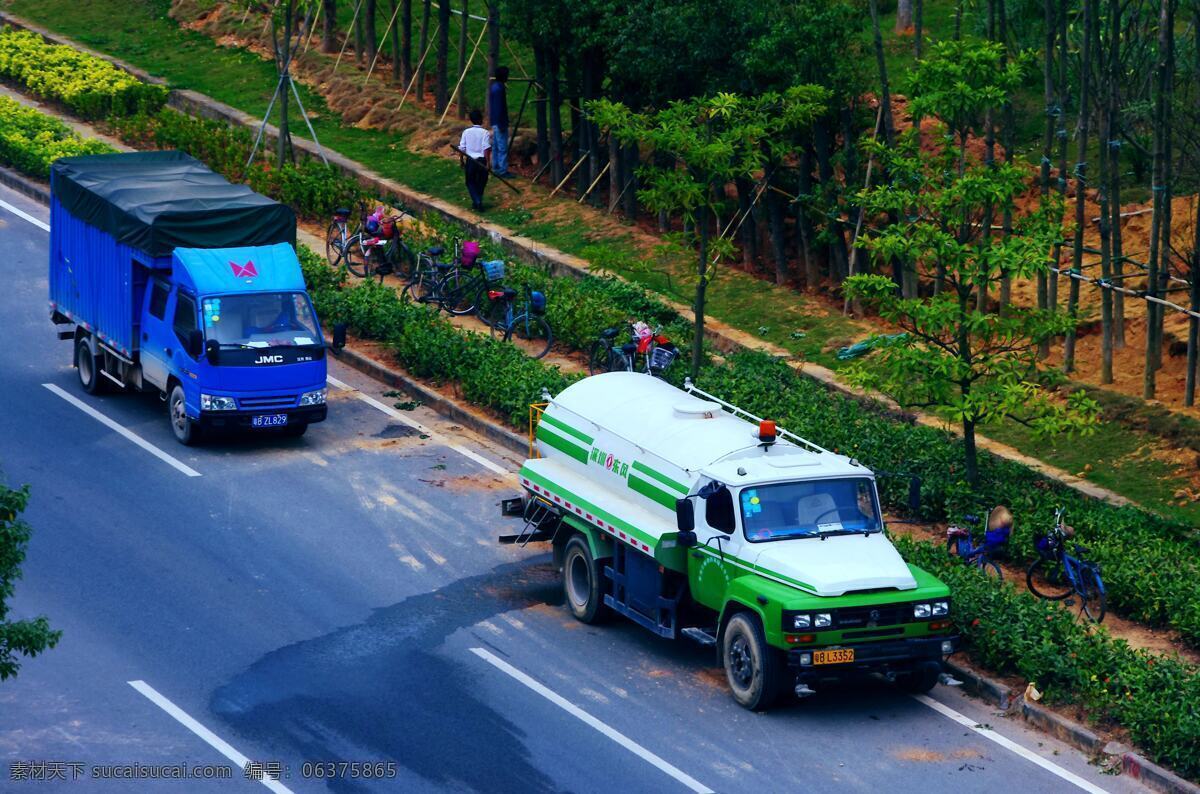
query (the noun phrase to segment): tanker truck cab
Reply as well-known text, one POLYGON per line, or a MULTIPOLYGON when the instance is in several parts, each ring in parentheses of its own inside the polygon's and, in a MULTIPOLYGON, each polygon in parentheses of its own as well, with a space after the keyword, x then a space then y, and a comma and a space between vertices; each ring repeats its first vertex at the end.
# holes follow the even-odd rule
POLYGON ((501 541, 551 540, 562 568, 567 605, 578 620, 594 623, 615 612, 667 638, 685 637, 716 649, 735 700, 749 709, 765 708, 786 688, 807 696, 826 680, 878 672, 911 691, 927 691, 939 681, 944 656, 956 650, 948 587, 929 574, 905 562, 886 536, 874 473, 860 464, 795 436, 687 384, 685 391, 638 373, 616 372, 583 379, 549 401, 537 425, 535 455, 520 469, 526 496, 505 506, 510 515, 520 511, 527 525, 501 541))

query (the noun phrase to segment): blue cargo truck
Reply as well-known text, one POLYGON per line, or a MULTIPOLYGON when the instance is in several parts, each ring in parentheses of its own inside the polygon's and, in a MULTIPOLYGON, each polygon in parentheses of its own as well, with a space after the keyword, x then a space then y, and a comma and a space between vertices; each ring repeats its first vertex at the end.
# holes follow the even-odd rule
POLYGON ((106 388, 159 392, 166 401, 172 432, 181 443, 192 444, 209 429, 273 430, 297 436, 326 417, 326 358, 323 334, 305 287, 295 250, 296 220, 290 208, 228 181, 182 152, 150 152, 62 158, 52 165, 49 288, 51 315, 60 339, 72 340, 80 384, 90 394, 106 388))

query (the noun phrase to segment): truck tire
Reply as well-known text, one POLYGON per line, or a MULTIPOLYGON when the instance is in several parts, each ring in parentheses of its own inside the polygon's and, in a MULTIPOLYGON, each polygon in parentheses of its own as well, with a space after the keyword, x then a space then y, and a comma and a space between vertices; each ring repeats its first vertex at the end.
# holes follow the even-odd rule
POLYGON ((721 656, 727 679, 734 698, 741 706, 750 710, 760 710, 768 708, 776 699, 781 691, 785 665, 780 652, 766 643, 762 626, 756 615, 746 612, 739 612, 732 616, 727 623, 722 637, 721 656))
POLYGON ((100 373, 100 363, 97 357, 92 354, 87 337, 82 337, 77 340, 75 351, 75 363, 82 389, 89 394, 96 394, 101 391, 104 378, 100 373))
POLYGON ((283 431, 283 435, 287 437, 300 437, 304 435, 308 428, 308 423, 288 424, 283 431))
POLYGON ((898 677, 898 683, 904 691, 915 694, 925 694, 934 688, 939 681, 942 666, 935 662, 927 662, 917 666, 910 672, 898 677))
POLYGON ((593 557, 586 541, 581 535, 576 535, 567 542, 564 552, 563 563, 563 586, 566 603, 572 614, 576 619, 586 624, 593 624, 601 622, 609 617, 610 609, 604 604, 602 584, 603 574, 601 567, 593 557))
POLYGON ((170 391, 168 399, 168 415, 172 430, 177 440, 182 444, 188 446, 195 444, 199 440, 200 432, 194 420, 187 416, 183 388, 178 384, 174 384, 170 391))

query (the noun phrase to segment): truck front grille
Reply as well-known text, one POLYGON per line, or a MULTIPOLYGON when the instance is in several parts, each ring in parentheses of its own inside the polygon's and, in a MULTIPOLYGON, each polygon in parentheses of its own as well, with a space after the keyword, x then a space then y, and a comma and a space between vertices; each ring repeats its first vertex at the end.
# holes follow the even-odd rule
POLYGON ((279 409, 295 407, 298 399, 298 394, 277 396, 238 398, 238 404, 241 409, 248 410, 279 409))
POLYGON ((912 604, 890 604, 886 605, 841 608, 833 610, 833 621, 836 628, 847 629, 894 625, 912 621, 912 604))

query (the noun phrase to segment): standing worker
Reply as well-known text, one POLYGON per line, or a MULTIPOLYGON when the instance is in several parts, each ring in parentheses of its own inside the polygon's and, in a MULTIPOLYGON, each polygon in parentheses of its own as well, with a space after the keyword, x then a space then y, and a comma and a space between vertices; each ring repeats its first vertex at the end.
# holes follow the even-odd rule
POLYGON ((478 211, 483 210, 483 194, 488 178, 488 170, 487 159, 490 148, 489 134, 482 126, 482 113, 477 109, 473 109, 468 113, 472 125, 463 131, 458 148, 462 154, 466 186, 472 200, 473 208, 478 211))
POLYGON ((489 89, 488 100, 488 116, 493 135, 493 171, 498 177, 505 178, 512 176, 508 169, 509 133, 509 121, 507 105, 506 83, 509 75, 509 69, 505 66, 498 66, 495 71, 494 80, 489 89))

